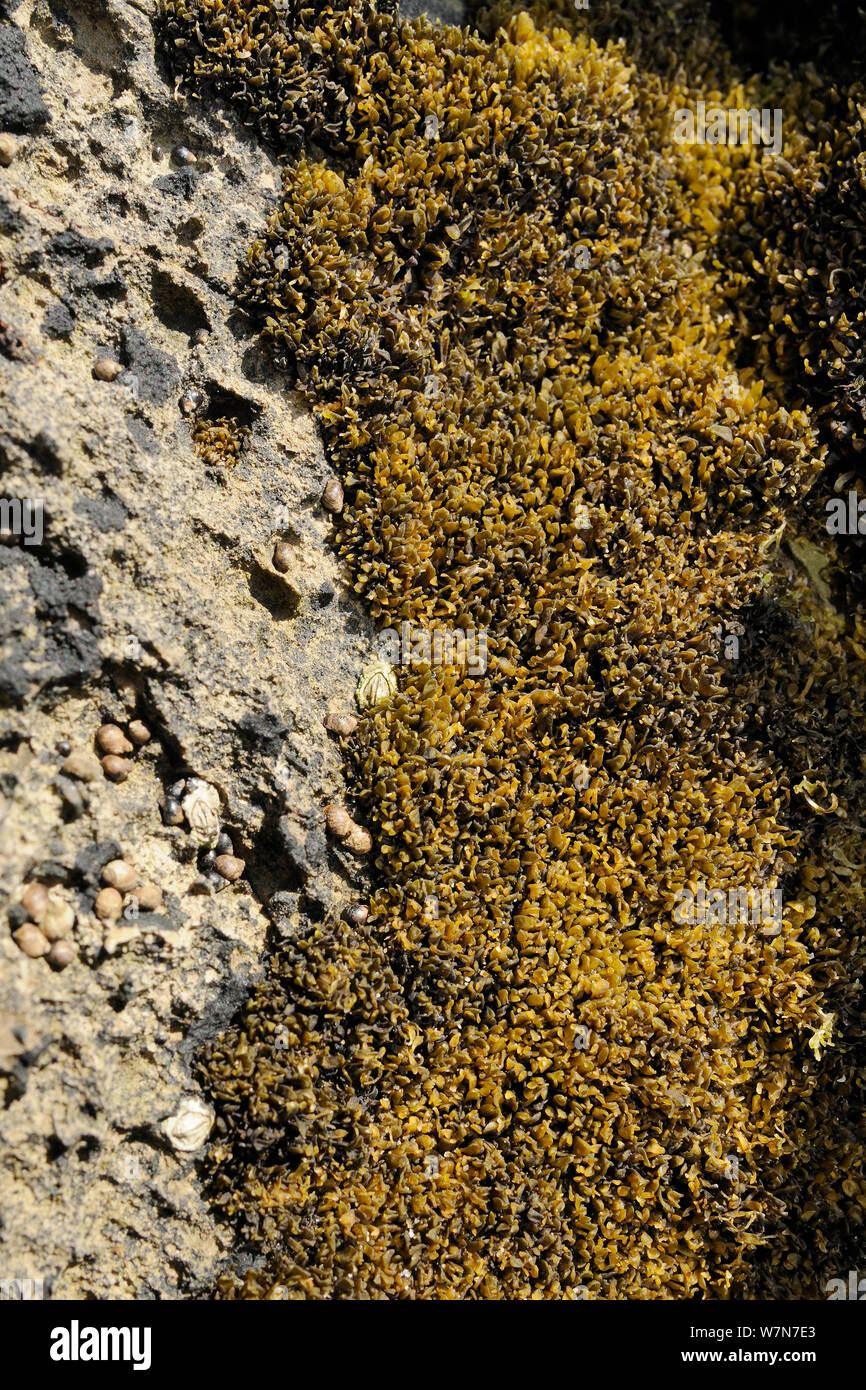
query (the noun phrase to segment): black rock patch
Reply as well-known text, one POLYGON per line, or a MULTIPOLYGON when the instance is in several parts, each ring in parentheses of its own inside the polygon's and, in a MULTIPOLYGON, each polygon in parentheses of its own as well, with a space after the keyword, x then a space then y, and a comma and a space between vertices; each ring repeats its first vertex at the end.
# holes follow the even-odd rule
POLYGON ((11 205, 7 199, 0 197, 0 232, 9 235, 17 235, 24 229, 24 221, 20 213, 11 205))
POLYGON ((59 301, 49 307, 44 317, 42 325, 42 331, 46 336, 56 339, 68 339, 74 330, 75 322, 75 315, 63 302, 59 301))
POLYGON ((278 756, 285 738, 289 731, 285 723, 273 712, 266 710, 264 712, 248 714, 239 721, 238 730, 245 742, 250 746, 254 747, 265 757, 270 760, 278 756))
POLYGON ((195 192, 200 175, 189 169, 184 169, 156 178, 154 186, 160 191, 173 197, 189 201, 195 192))
POLYGON ((158 451, 158 440, 151 426, 144 420, 137 416, 129 416, 126 422, 129 433, 136 444, 147 453, 154 453, 158 451))
POLYGON ((92 268, 102 264, 106 256, 114 252, 116 245, 108 238, 90 238, 73 228, 69 228, 49 238, 47 246, 49 253, 56 257, 67 259, 85 267, 92 268))
POLYGON ((51 553, 45 545, 36 549, 19 546, 0 548, 0 591, 4 592, 4 602, 0 607, 0 701, 20 703, 46 687, 76 686, 96 675, 101 669, 99 602, 101 582, 97 575, 89 571, 83 557, 73 550, 51 553), (22 571, 26 584, 19 583, 22 571))
POLYGON ((139 329, 125 326, 121 335, 121 353, 122 359, 130 374, 137 378, 137 393, 140 398, 154 404, 163 404, 179 386, 181 375, 175 359, 170 355, 154 347, 139 329))
POLYGON ((116 494, 106 491, 99 496, 81 496, 75 504, 74 510, 79 514, 87 517, 100 532, 107 533, 122 530, 128 521, 129 512, 126 506, 116 494))
POLYGON ((43 100, 36 73, 27 56, 23 32, 13 25, 1 25, 0 30, 0 129, 17 133, 30 133, 49 122, 50 114, 43 100))

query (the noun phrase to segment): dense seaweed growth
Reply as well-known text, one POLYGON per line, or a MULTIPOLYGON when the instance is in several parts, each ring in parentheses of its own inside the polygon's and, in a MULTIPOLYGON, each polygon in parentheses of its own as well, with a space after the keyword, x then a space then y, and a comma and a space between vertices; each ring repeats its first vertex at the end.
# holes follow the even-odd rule
POLYGON ((486 9, 470 31, 402 21, 389 5, 166 0, 163 41, 193 91, 227 97, 286 160, 282 203, 250 251, 238 292, 279 362, 296 370, 348 492, 338 543, 372 612, 385 623, 487 630, 491 663, 482 678, 452 666, 404 669, 392 704, 366 714, 349 747, 359 805, 376 841, 378 883, 367 924, 309 923, 305 935, 280 945, 240 1020, 201 1060, 221 1121, 210 1158, 214 1199, 258 1252, 254 1269, 222 1281, 226 1296, 267 1297, 278 1284, 293 1297, 576 1298, 821 1294, 820 1281, 844 1268, 864 1215, 862 848, 864 618, 852 592, 842 613, 828 602, 850 554, 848 538, 786 541, 810 525, 806 500, 826 467, 850 466, 862 437, 862 232, 843 210, 862 195, 861 94, 821 90, 803 73, 743 86, 701 7, 649 5, 609 18, 546 6, 486 9), (697 99, 785 108, 784 158, 749 148, 673 144, 671 112, 697 99), (678 892, 699 886, 783 892, 781 923, 676 921, 678 892), (738 622, 743 653, 731 661, 721 636, 738 622), (846 325, 825 310, 853 288, 846 325))

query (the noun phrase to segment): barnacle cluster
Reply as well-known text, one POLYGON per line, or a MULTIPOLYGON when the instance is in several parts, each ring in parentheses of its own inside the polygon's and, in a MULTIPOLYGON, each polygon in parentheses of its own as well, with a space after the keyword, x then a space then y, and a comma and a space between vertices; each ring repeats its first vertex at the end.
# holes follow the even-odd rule
POLYGON ((285 161, 282 200, 245 263, 238 292, 280 364, 296 371, 347 491, 337 540, 370 611, 385 623, 486 630, 490 660, 483 678, 449 665, 404 668, 390 700, 368 707, 350 746, 356 796, 376 846, 377 883, 368 920, 311 922, 275 949, 267 979, 200 1065, 218 1114, 209 1160, 213 1198, 259 1255, 220 1286, 227 1296, 470 1298, 818 1296, 859 1241, 866 1200, 863 1045, 858 991, 863 972, 864 611, 840 546, 822 551, 831 579, 815 585, 809 504, 827 469, 856 456, 862 431, 862 233, 843 209, 863 198, 862 93, 779 67, 763 84, 737 72, 702 6, 679 5, 490 7, 465 29, 402 20, 391 3, 287 0, 164 0, 163 43, 192 90, 230 100, 285 161), (671 113, 701 97, 728 106, 783 106, 785 151, 672 143, 671 113), (683 923, 674 907, 697 884, 783 891, 779 931, 739 921, 683 923), (720 651, 719 626, 730 620, 747 636, 736 666, 720 651))

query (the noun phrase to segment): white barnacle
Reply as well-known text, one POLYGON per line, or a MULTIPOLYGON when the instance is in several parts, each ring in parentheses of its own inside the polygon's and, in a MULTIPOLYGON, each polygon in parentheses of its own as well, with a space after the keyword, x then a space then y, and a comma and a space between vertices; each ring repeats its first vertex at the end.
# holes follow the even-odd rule
POLYGON ((192 778, 187 781, 186 795, 182 799, 181 806, 189 828, 190 836, 194 842, 202 846, 211 846, 216 843, 220 832, 220 795, 215 787, 199 778, 192 778))
POLYGON ((397 689, 397 678, 393 667, 383 660, 376 660, 361 674, 356 693, 357 702, 361 709, 372 709, 384 707, 390 702, 397 689))
POLYGON ((162 1129, 174 1149, 186 1153, 193 1152, 201 1147, 208 1138, 214 1122, 214 1111, 198 1097, 188 1097, 183 1100, 175 1113, 162 1122, 162 1129))

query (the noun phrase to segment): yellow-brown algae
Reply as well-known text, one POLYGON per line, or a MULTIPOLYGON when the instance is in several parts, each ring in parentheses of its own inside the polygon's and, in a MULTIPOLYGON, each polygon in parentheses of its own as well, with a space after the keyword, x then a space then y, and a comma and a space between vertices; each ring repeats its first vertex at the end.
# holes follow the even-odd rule
POLYGON ((409 666, 365 709, 347 756, 379 876, 368 912, 308 925, 280 945, 238 1023, 202 1054, 201 1075, 221 1117, 209 1158, 213 1200, 265 1252, 266 1265, 222 1278, 222 1295, 365 1298, 655 1298, 821 1295, 826 1272, 854 1266, 866 1195, 863 1062, 857 1022, 863 965, 862 743, 866 620, 855 552, 827 549, 847 606, 840 622, 779 541, 810 525, 810 496, 835 458, 851 465, 862 445, 862 311, 841 264, 864 255, 843 201, 860 199, 856 105, 863 95, 781 70, 763 87, 745 82, 710 29, 691 22, 679 36, 658 4, 616 14, 623 47, 569 8, 484 9, 471 31, 402 20, 388 6, 247 4, 239 0, 170 0, 164 6, 163 41, 189 84, 233 101, 284 161, 283 201, 250 250, 239 293, 280 366, 292 369, 316 410, 334 472, 352 482, 337 522, 337 542, 369 611, 383 624, 487 631, 491 663, 480 681, 452 666, 409 666), (678 146, 669 139, 673 112, 701 97, 727 107, 783 107, 787 172, 754 148, 678 146), (756 882, 782 887, 782 929, 770 938, 750 923, 676 922, 676 902, 703 884, 726 894, 756 882), (721 618, 743 623, 742 658, 725 666, 715 635, 721 618), (826 787, 833 812, 820 816, 792 790, 801 779, 826 787), (830 1013, 836 1023, 819 1059, 809 1044, 830 1013))

